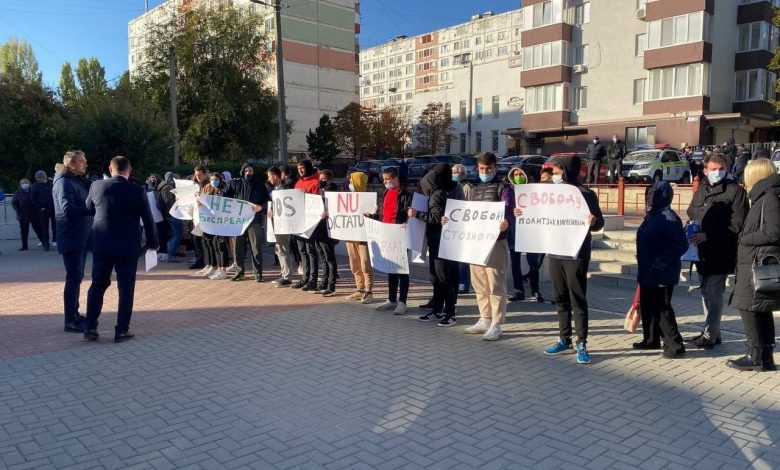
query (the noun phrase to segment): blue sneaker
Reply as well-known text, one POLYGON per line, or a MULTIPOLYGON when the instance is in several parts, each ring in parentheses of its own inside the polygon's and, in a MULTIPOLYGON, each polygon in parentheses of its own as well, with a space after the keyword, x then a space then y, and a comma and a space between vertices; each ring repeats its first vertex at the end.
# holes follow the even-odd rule
POLYGON ((567 344, 563 340, 559 338, 558 342, 551 346, 545 349, 544 353, 547 355, 557 355, 573 351, 573 347, 571 343, 567 344))
POLYGON ((577 344, 577 362, 580 364, 587 364, 591 363, 591 358, 584 344, 577 344))

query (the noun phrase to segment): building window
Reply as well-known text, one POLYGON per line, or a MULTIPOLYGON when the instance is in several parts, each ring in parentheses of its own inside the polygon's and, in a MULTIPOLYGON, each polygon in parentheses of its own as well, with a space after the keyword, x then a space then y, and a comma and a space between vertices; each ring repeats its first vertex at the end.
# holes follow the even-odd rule
POLYGON ((509 39, 509 35, 508 31, 502 31, 498 33, 498 41, 504 41, 508 39, 509 39))
POLYGON ((582 4, 575 6, 575 18, 574 25, 582 25, 590 22, 590 2, 583 2, 582 4))
POLYGON ((526 93, 525 104, 525 114, 541 112, 558 111, 562 110, 565 105, 563 96, 564 90, 563 83, 554 84, 535 87, 529 87, 525 89, 526 93))
POLYGON ((483 109, 483 102, 482 98, 477 98, 475 101, 475 109, 476 119, 478 120, 482 119, 483 109))
POLYGON ((449 66, 450 62, 450 59, 448 58, 442 58, 440 62, 440 67, 445 67, 449 66))
POLYGON ((667 18, 650 22, 648 29, 648 49, 653 49, 700 41, 704 40, 708 40, 706 28, 709 23, 711 16, 701 11, 699 12, 667 18))
POLYGON ((459 141, 460 153, 465 153, 466 151, 466 134, 464 133, 460 133, 459 136, 459 141))
POLYGON ((480 36, 478 36, 474 38, 474 41, 475 45, 480 45, 482 42, 482 37, 480 36))
POLYGON ((492 99, 492 115, 495 119, 499 117, 500 109, 499 96, 493 96, 492 99))
POLYGON ((491 133, 492 141, 491 149, 494 153, 499 151, 499 131, 495 130, 494 129, 491 133))
POLYGON ((573 61, 574 65, 588 65, 588 44, 583 44, 585 45, 574 47, 574 59, 573 61))
POLYGON ((490 43, 493 42, 493 37, 492 33, 490 34, 485 35, 485 41, 486 43, 490 43))
POLYGON ((569 65, 569 57, 570 43, 566 41, 553 41, 555 42, 546 43, 523 48, 523 66, 525 70, 561 65, 569 65))
POLYGON ((405 95, 405 99, 408 100, 412 100, 414 96, 414 93, 412 92, 407 92, 405 95))
POLYGON ((464 99, 463 101, 460 101, 460 120, 461 122, 465 122, 467 118, 467 103, 464 99))
POLYGON ((407 53, 405 57, 405 61, 410 61, 414 60, 414 54, 412 53, 407 53))
POLYGON ((635 35, 635 56, 640 57, 644 56, 644 52, 646 48, 646 44, 647 36, 645 33, 635 35))
POLYGON ((414 85, 414 80, 412 79, 407 79, 405 82, 405 88, 412 88, 414 85))
POLYGON ((649 76, 650 94, 648 99, 652 100, 705 95, 709 95, 708 82, 709 65, 698 63, 662 69, 655 69, 649 72, 649 76))
POLYGON ((477 152, 481 152, 482 150, 482 132, 478 130, 475 134, 475 151, 477 152))
POLYGON ((735 102, 752 101, 768 101, 775 98, 775 84, 777 80, 777 75, 764 69, 756 69, 736 72, 735 85, 735 102))
POLYGON ((574 110, 580 110, 587 109, 587 87, 574 87, 573 90, 573 106, 574 110))
POLYGON ((528 7, 524 12, 525 18, 524 23, 532 25, 532 28, 536 28, 549 25, 562 22, 563 0, 552 0, 535 4, 528 7))
POLYGON ((423 35, 421 41, 424 44, 430 43, 432 40, 432 35, 428 34, 427 35, 423 35))
POLYGON ((509 55, 509 50, 508 46, 502 46, 498 48, 497 52, 497 56, 502 57, 500 56, 505 56, 509 55))
POLYGON ((449 102, 445 104, 445 114, 450 118, 452 118, 452 106, 449 102))
POLYGON ((441 45, 440 51, 442 52, 440 53, 445 53, 449 52, 449 44, 443 44, 445 45, 441 45))
POLYGON ((633 104, 635 105, 642 104, 645 100, 645 95, 646 79, 635 79, 633 89, 633 104))
POLYGON ((655 145, 656 141, 656 126, 648 126, 646 127, 630 127, 626 129, 626 138, 625 140, 626 148, 635 148, 641 145, 655 145))
POLYGON ((447 72, 442 72, 440 76, 440 81, 445 81, 449 79, 449 73, 447 72))
POLYGON ((414 66, 410 65, 409 65, 405 67, 405 74, 410 74, 414 73, 414 66))
POLYGON ((773 53, 778 46, 778 28, 766 22, 756 22, 754 23, 739 25, 738 44, 737 52, 744 52, 758 50, 767 50, 773 53))

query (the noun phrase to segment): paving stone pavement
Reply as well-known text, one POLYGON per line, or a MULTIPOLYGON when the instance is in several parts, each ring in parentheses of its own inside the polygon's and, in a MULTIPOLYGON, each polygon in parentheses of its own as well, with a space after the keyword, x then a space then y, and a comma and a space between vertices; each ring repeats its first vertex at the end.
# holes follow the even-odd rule
MULTIPOLYGON (((20 255, 0 241, 0 468, 155 468, 374 468, 517 468, 768 469, 780 467, 780 373, 738 373, 723 366, 724 359, 742 350, 736 330, 720 350, 691 352, 686 360, 665 361, 655 353, 633 351, 630 345, 637 337, 622 332, 622 318, 607 310, 622 311, 627 293, 590 290, 600 307, 591 315, 591 365, 577 365, 572 354, 548 359, 540 350, 556 338, 557 323, 551 306, 529 302, 512 304, 504 339, 490 344, 461 331, 476 318, 473 295, 460 298, 457 327, 443 328, 417 322, 415 316, 398 317, 336 297, 331 298, 249 282, 210 281, 194 278, 184 265, 165 264, 149 274, 139 274, 133 327, 138 339, 117 345, 110 342, 116 299, 115 288, 109 290, 98 344, 61 332, 61 268, 56 254, 33 251, 20 255)), ((427 297, 425 284, 414 285, 412 305, 427 297)), ((348 274, 343 270, 338 293, 351 293, 348 274)))

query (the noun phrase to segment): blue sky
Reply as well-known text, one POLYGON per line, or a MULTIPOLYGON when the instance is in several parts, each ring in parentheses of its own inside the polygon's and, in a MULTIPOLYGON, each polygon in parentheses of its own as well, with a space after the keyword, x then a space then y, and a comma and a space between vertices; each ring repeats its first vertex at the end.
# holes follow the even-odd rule
MULTIPOLYGON (((5 42, 10 36, 26 39, 31 43, 38 59, 45 83, 54 86, 58 84, 62 64, 67 60, 74 64, 81 57, 97 57, 106 69, 106 76, 109 80, 120 76, 127 68, 127 22, 143 12, 144 0, 0 0, 0 41, 5 42)), ((503 12, 519 7, 520 0, 362 0, 361 5, 362 13, 360 42, 362 47, 372 46, 402 34, 412 35, 467 21, 473 14, 486 11, 503 12)), ((150 8, 160 4, 163 0, 149 0, 150 8)))

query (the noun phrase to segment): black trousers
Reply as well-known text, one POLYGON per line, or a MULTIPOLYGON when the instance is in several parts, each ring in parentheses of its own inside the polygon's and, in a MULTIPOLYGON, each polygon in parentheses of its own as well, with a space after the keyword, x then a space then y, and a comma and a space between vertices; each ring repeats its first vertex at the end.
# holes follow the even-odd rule
POLYGON ((578 259, 570 260, 551 257, 549 261, 549 269, 552 286, 553 299, 556 304, 559 322, 560 338, 567 343, 571 343, 572 333, 572 315, 574 319, 578 344, 586 344, 588 333, 587 273, 589 261, 578 259))
POLYGON ((432 307, 434 312, 443 313, 446 315, 454 315, 457 301, 459 277, 458 272, 458 262, 436 257, 431 255, 429 262, 429 270, 433 284, 433 292, 432 307))
POLYGON ((674 287, 663 287, 640 285, 640 309, 644 342, 649 345, 659 345, 662 338, 665 348, 673 353, 684 351, 683 339, 679 331, 674 311, 671 303, 674 287))
POLYGON ((539 293, 540 288, 539 283, 540 276, 539 272, 545 256, 545 253, 526 253, 526 259, 529 269, 527 275, 522 275, 522 262, 521 253, 511 249, 510 253, 511 269, 512 273, 514 290, 520 292, 524 293, 523 279, 528 278, 532 293, 539 293))
POLYGON ((587 174, 586 183, 598 183, 599 176, 601 163, 600 160, 588 160, 588 172, 587 174))
POLYGON ((316 284, 318 280, 318 255, 315 241, 309 239, 305 239, 300 237, 296 237, 296 242, 300 256, 300 264, 303 268, 303 282, 316 284))
POLYGON ((335 291, 337 271, 337 264, 335 252, 335 241, 329 238, 315 241, 316 245, 319 262, 323 267, 323 273, 322 284, 328 289, 335 291))
POLYGON ((256 275, 262 276, 263 268, 263 253, 262 248, 265 241, 265 227, 260 223, 256 223, 250 225, 242 235, 235 238, 235 250, 234 257, 239 273, 244 273, 245 269, 246 248, 249 244, 250 252, 250 257, 254 273, 256 275))
POLYGON ((740 314, 746 334, 747 343, 749 347, 753 348, 770 347, 774 347, 775 343, 775 328, 773 312, 754 312, 741 310, 740 314))
POLYGON ((79 321, 80 314, 79 307, 80 286, 83 280, 87 251, 71 251, 62 253, 63 263, 66 271, 63 295, 64 305, 64 320, 65 324, 79 321))
POLYGON ((409 275, 405 274, 388 274, 388 301, 393 302, 400 301, 406 303, 409 289, 410 279, 409 275))
POLYGON ((192 237, 194 249, 195 257, 195 265, 205 265, 205 250, 203 237, 194 235, 192 237))
POLYGON ((170 227, 167 221, 163 221, 155 224, 157 229, 159 244, 158 253, 167 253, 168 249, 168 242, 170 239, 170 227))
POLYGON ((227 237, 205 234, 203 238, 206 249, 206 258, 207 264, 213 267, 226 268, 230 265, 229 252, 229 245, 227 237))
POLYGON ((39 218, 41 230, 40 236, 43 236, 42 243, 48 246, 50 242, 56 243, 56 220, 54 211, 44 210, 39 211, 39 218), (49 231, 51 228, 51 237, 49 237, 49 231))
POLYGON ((619 177, 622 169, 622 159, 608 159, 608 165, 610 173, 609 180, 610 183, 617 183, 619 177))
POLYGON ((120 334, 128 331, 133 308, 134 294, 138 256, 134 255, 118 255, 93 253, 92 282, 88 292, 86 330, 92 330, 97 328, 98 320, 102 310, 105 292, 111 284, 112 271, 116 271, 118 299, 117 324, 115 328, 115 333, 120 334))
POLYGON ((48 244, 48 242, 44 243, 44 238, 41 232, 40 220, 33 215, 32 217, 19 220, 20 231, 22 246, 23 249, 28 249, 28 244, 29 230, 31 224, 33 229, 41 243, 48 244))

